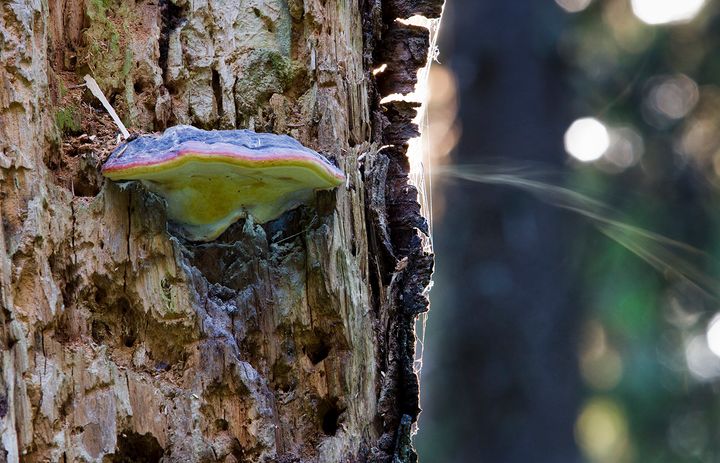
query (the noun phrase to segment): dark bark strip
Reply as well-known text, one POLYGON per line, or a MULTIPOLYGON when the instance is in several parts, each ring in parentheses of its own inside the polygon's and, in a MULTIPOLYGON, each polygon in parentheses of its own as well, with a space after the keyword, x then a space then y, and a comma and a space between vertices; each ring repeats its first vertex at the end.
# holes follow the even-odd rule
POLYGON ((425 293, 431 278, 434 256, 424 251, 419 233, 428 233, 427 221, 421 216, 417 189, 409 183, 408 140, 419 135, 418 127, 411 122, 419 105, 405 102, 379 103, 383 97, 395 93, 406 94, 413 91, 417 80, 417 71, 427 64, 430 39, 428 29, 398 23, 396 19, 421 14, 429 18, 440 17, 443 0, 367 0, 361 3, 363 11, 366 66, 368 72, 385 64, 387 68, 376 76, 371 104, 374 141, 386 147, 366 161, 365 174, 367 190, 366 205, 371 256, 375 257, 371 265, 373 281, 373 300, 378 338, 378 366, 383 375, 379 375, 379 402, 378 413, 382 426, 382 435, 370 453, 369 462, 416 462, 417 457, 410 441, 411 424, 415 422, 420 411, 418 378, 413 369, 416 341, 414 327, 418 315, 428 310, 430 304, 425 293))

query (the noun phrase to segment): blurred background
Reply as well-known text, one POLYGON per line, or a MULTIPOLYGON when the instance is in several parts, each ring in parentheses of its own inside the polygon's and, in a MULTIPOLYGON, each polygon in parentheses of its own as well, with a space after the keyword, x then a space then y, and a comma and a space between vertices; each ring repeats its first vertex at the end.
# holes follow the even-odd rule
POLYGON ((423 411, 416 440, 421 462, 553 463, 578 462, 720 462, 720 327, 717 278, 720 266, 720 8, 716 0, 447 0, 438 40, 439 54, 430 74, 428 115, 423 119, 426 147, 432 163, 433 238, 437 261, 426 331, 421 379, 423 411), (608 204, 589 215, 557 207, 559 187, 608 204), (505 182, 472 182, 458 178, 463 172, 487 178, 488 166, 510 173, 505 182), (528 177, 539 178, 545 186, 517 189, 528 177))

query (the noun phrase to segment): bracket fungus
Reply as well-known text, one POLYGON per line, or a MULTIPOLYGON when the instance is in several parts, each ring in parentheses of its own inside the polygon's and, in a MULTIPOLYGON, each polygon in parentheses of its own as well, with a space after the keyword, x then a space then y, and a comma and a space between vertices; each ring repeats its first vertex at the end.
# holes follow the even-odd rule
POLYGON ((312 202, 315 190, 332 189, 345 181, 345 174, 326 158, 288 136, 254 132, 249 130, 229 130, 207 131, 188 126, 176 126, 168 129, 161 136, 151 135, 141 136, 115 149, 102 168, 103 175, 114 181, 139 181, 149 190, 163 197, 166 201, 168 218, 178 225, 185 237, 194 241, 209 241, 216 238, 233 223, 249 214, 260 224, 278 218, 284 212, 300 205, 312 202))

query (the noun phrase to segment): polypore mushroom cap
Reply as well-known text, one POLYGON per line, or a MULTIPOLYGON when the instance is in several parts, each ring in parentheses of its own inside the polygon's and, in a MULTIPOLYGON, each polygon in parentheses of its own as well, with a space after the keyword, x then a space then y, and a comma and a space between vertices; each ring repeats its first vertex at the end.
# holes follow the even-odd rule
POLYGON ((344 174, 323 156, 305 147, 289 136, 259 133, 247 130, 206 131, 189 126, 176 126, 166 130, 161 136, 142 136, 116 149, 104 164, 102 174, 114 181, 140 181, 146 188, 166 199, 168 219, 179 225, 184 235, 190 240, 207 241, 214 239, 235 221, 250 214, 260 224, 279 217, 283 212, 313 200, 315 190, 335 188, 345 180, 344 174))

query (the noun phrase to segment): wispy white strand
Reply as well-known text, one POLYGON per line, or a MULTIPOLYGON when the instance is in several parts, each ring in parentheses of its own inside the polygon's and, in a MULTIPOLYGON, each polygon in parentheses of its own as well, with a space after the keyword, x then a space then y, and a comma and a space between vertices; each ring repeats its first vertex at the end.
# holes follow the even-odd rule
POLYGON ((122 134, 124 139, 129 139, 130 134, 109 102, 101 90, 94 78, 89 75, 85 75, 84 79, 88 88, 93 94, 102 104, 110 115, 122 134))

